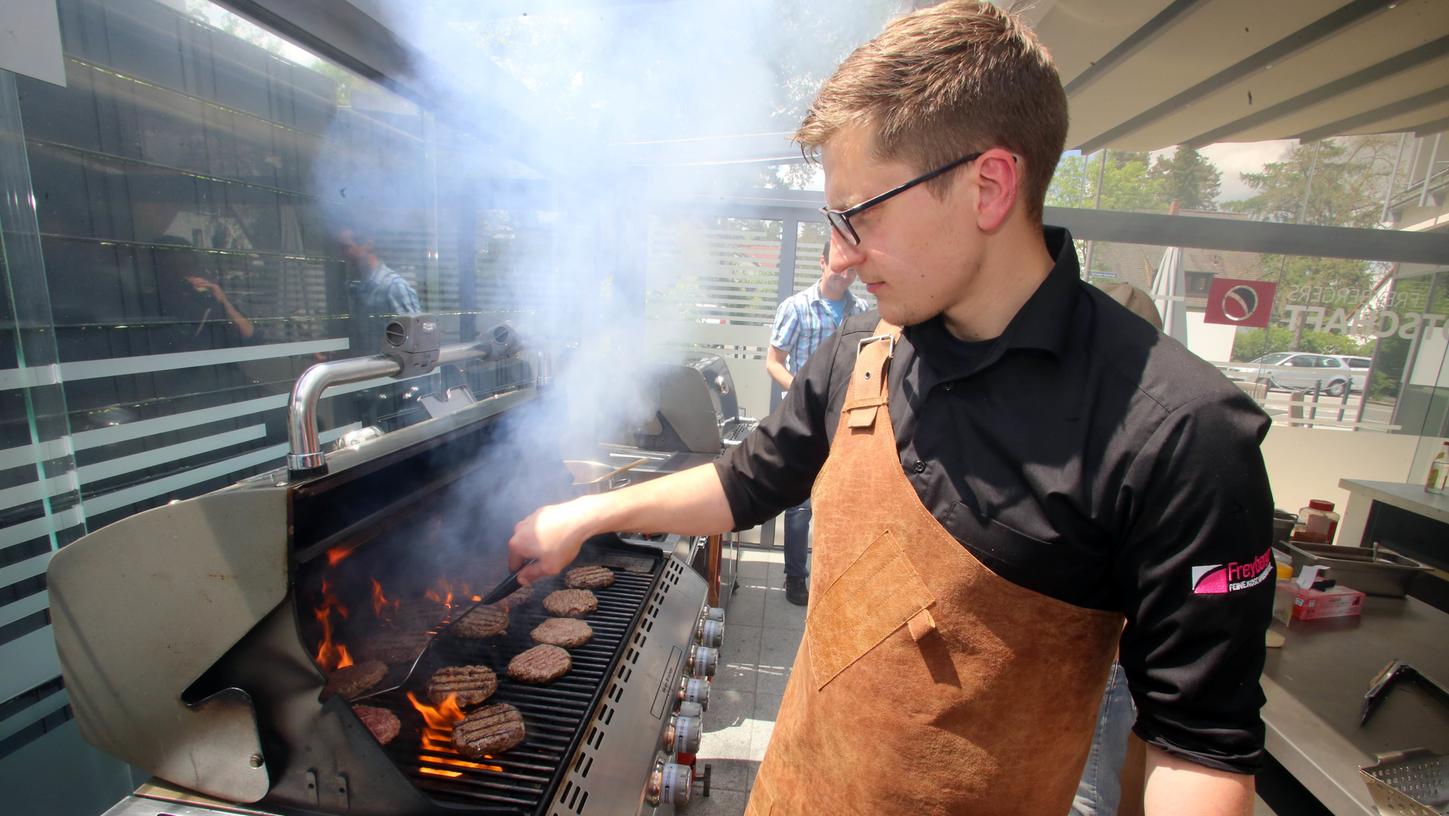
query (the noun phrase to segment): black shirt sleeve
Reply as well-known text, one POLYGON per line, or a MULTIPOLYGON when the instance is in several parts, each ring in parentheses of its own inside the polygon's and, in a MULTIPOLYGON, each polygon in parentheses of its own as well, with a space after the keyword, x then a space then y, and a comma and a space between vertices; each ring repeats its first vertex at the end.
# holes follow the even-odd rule
POLYGON ((824 341, 797 374, 779 407, 738 445, 715 462, 732 514, 736 530, 744 530, 760 524, 809 498, 813 483, 829 452, 831 435, 827 420, 833 370, 842 350, 843 328, 824 341))
POLYGON ((1247 397, 1216 395, 1171 411, 1128 468, 1119 507, 1130 522, 1113 570, 1128 615, 1120 655, 1138 711, 1135 731, 1145 742, 1199 764, 1236 773, 1253 773, 1262 763, 1264 728, 1259 712, 1264 700, 1259 681, 1265 658, 1264 634, 1270 619, 1275 583, 1271 553, 1272 497, 1259 446, 1269 421, 1247 397))

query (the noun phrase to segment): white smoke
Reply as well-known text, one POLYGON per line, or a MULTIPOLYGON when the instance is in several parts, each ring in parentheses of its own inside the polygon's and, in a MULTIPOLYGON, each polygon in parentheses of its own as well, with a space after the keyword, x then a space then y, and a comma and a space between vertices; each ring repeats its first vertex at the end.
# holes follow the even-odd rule
MULTIPOLYGON (((789 139, 820 83, 853 48, 874 36, 903 4, 900 0, 839 3, 814 0, 555 0, 533 3, 466 0, 354 0, 423 57, 410 83, 430 90, 440 131, 438 155, 380 174, 362 165, 370 151, 349 149, 347 125, 334 125, 318 188, 340 222, 380 205, 432 194, 429 173, 437 173, 438 212, 458 206, 448 191, 471 195, 485 229, 548 235, 547 241, 479 241, 479 255, 493 270, 488 308, 512 319, 523 336, 559 349, 574 344, 555 370, 554 405, 535 427, 519 429, 518 456, 543 456, 537 444, 569 432, 582 439, 632 421, 647 363, 688 340, 644 325, 645 276, 651 218, 668 217, 673 203, 743 193, 759 187, 767 169, 750 158, 799 155, 789 139)), ((398 150, 421 150, 407 136, 398 136, 398 150)))

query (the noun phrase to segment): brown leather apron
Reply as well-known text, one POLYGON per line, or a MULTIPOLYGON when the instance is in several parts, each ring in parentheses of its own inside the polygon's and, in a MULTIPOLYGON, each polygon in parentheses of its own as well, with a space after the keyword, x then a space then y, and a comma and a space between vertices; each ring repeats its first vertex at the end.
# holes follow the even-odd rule
POLYGON ((836 438, 813 491, 815 538, 810 605, 804 634, 747 811, 750 816, 793 814, 1011 814, 1055 816, 1068 812, 1085 760, 1113 653, 1122 629, 1122 615, 1073 606, 1004 580, 983 565, 926 510, 902 469, 888 408, 887 367, 898 330, 883 323, 876 331, 890 336, 863 345, 849 385, 836 438))

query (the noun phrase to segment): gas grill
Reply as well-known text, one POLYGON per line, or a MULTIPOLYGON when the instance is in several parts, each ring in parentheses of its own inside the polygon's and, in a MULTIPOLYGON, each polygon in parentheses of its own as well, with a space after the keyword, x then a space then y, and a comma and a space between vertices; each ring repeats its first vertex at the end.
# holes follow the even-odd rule
MULTIPOLYGON (((231 813, 282 814, 663 814, 688 801, 696 777, 692 767, 723 627, 722 612, 705 607, 706 583, 692 568, 705 542, 678 536, 603 535, 587 542, 577 563, 610 566, 614 585, 596 591, 600 608, 586 618, 594 639, 571 651, 572 671, 550 683, 530 686, 507 678, 507 661, 532 645, 528 632, 546 617, 541 598, 562 585, 558 577, 538 583, 531 601, 513 609, 506 634, 474 642, 440 634, 404 686, 352 701, 323 693, 328 672, 365 658, 372 637, 423 608, 434 630, 503 578, 511 525, 535 504, 567 497, 571 488, 562 464, 517 490, 520 469, 506 430, 509 421, 535 409, 538 391, 528 387, 480 401, 458 394, 432 419, 326 455, 316 450, 315 401, 328 386, 409 370, 393 358, 379 357, 322 364, 305 373, 293 394, 291 470, 263 474, 214 493, 140 513, 92 533, 56 554, 49 572, 57 646, 77 723, 86 741, 157 777, 110 811, 117 814, 231 813), (485 703, 507 702, 521 711, 528 734, 522 745, 483 759, 465 759, 451 745, 451 726, 462 712, 427 700, 426 681, 438 667, 486 664, 499 675, 498 690, 485 703), (399 718, 399 734, 383 747, 354 712, 354 704, 384 708, 399 718)), ((500 355, 497 346, 445 346, 432 360, 447 363, 500 355)), ((390 664, 383 690, 407 673, 390 664)))

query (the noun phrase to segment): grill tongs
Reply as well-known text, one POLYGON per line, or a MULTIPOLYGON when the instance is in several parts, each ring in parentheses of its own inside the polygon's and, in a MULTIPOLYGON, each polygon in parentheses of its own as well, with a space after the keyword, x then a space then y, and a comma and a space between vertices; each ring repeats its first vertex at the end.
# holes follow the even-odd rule
POLYGON ((457 615, 451 615, 429 634, 426 642, 411 662, 399 665, 406 666, 406 671, 394 682, 387 682, 395 673, 393 667, 389 667, 389 673, 380 685, 360 696, 353 698, 354 702, 395 691, 406 685, 436 640, 447 632, 455 624, 481 606, 495 603, 507 597, 520 588, 519 575, 536 561, 529 559, 518 570, 514 571, 482 598, 457 615))

